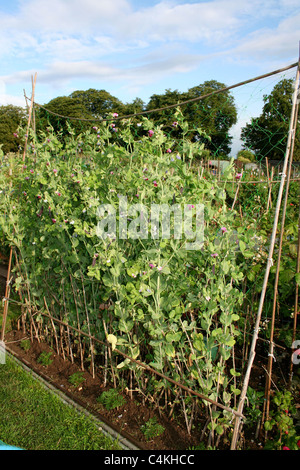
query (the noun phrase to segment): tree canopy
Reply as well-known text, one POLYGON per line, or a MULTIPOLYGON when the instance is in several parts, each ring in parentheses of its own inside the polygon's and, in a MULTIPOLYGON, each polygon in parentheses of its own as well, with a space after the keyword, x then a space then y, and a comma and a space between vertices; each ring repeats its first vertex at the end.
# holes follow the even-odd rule
MULTIPOLYGON (((279 160, 283 159, 285 154, 292 106, 292 98, 294 90, 294 83, 292 79, 283 79, 275 86, 270 94, 264 96, 264 104, 261 115, 256 118, 252 118, 250 122, 241 130, 241 137, 244 143, 243 147, 254 152, 257 161, 267 157, 270 159, 279 160)), ((300 161, 300 135, 298 126, 295 140, 294 155, 293 157, 295 161, 300 161)))
MULTIPOLYGON (((174 140, 181 138, 181 127, 173 124, 176 105, 190 100, 194 101, 181 105, 181 111, 185 120, 190 123, 189 139, 193 142, 199 142, 203 143, 208 154, 213 158, 227 158, 231 151, 232 137, 229 132, 231 128, 237 121, 237 110, 234 99, 229 90, 221 91, 227 86, 215 80, 210 80, 191 88, 184 92, 168 89, 162 94, 153 94, 146 105, 138 96, 131 103, 124 103, 105 90, 88 89, 75 91, 68 96, 54 98, 42 107, 35 107, 37 131, 43 130, 49 125, 63 135, 68 132, 71 126, 76 135, 97 124, 98 119, 107 117, 111 113, 117 113, 121 116, 150 111, 148 116, 158 125, 174 140), (155 109, 165 108, 171 105, 172 108, 154 112, 155 109), (65 119, 64 115, 74 119, 65 119)), ((248 150, 255 155, 254 159, 260 160, 266 157, 270 159, 282 159, 285 152, 291 111, 293 90, 293 80, 284 79, 276 84, 270 95, 265 95, 263 99, 264 104, 260 116, 252 119, 241 131, 241 138, 243 142, 243 150, 248 150)), ((0 143, 3 147, 3 152, 16 151, 21 143, 15 135, 19 125, 26 116, 25 109, 10 105, 0 107, 0 143)), ((294 160, 300 160, 300 142, 298 129, 295 141, 294 160)), ((138 115, 133 121, 140 120, 138 115)))
POLYGON ((26 114, 23 108, 11 105, 5 106, 0 106, 0 147, 2 144, 2 150, 5 154, 11 152, 17 152, 19 148, 20 142, 18 135, 18 128, 23 121, 25 123, 26 114))

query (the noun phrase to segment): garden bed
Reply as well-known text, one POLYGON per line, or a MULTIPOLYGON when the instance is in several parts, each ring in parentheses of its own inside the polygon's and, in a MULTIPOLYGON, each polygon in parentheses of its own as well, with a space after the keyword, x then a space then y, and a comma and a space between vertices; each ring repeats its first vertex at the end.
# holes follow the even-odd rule
POLYGON ((107 424, 129 440, 140 449, 163 450, 182 450, 199 445, 201 429, 194 431, 192 436, 188 436, 184 425, 175 421, 170 421, 164 416, 153 411, 150 406, 143 405, 137 396, 132 399, 124 394, 127 403, 118 409, 110 410, 96 402, 102 391, 109 389, 103 386, 103 380, 98 373, 94 379, 88 371, 84 371, 84 381, 78 388, 70 384, 69 379, 71 375, 82 370, 78 365, 58 355, 45 343, 34 340, 29 350, 25 351, 20 346, 20 341, 26 337, 21 331, 13 330, 6 335, 6 341, 10 352, 59 390, 96 415, 107 424), (157 422, 165 428, 164 433, 157 438, 146 441, 140 427, 153 417, 157 417, 157 422), (39 363, 38 359, 42 353, 53 351, 52 357, 53 362, 46 366, 39 363))
MULTIPOLYGON (((177 419, 170 420, 162 413, 160 414, 152 409, 151 404, 142 404, 138 393, 134 393, 133 399, 123 393, 126 403, 117 409, 108 410, 97 402, 97 398, 110 387, 104 387, 101 375, 97 373, 94 379, 87 370, 83 372, 84 382, 77 387, 70 384, 69 380, 70 376, 81 371, 80 366, 57 354, 45 343, 34 339, 29 350, 25 351, 20 347, 20 343, 26 336, 21 331, 13 330, 6 334, 6 341, 9 351, 30 368, 53 386, 65 394, 75 402, 82 406, 131 442, 135 446, 142 450, 184 450, 196 448, 200 443, 202 430, 205 423, 205 416, 201 417, 195 425, 191 437, 187 434, 185 423, 177 419), (154 416, 159 424, 165 429, 162 435, 147 441, 140 428, 154 416), (38 359, 43 352, 51 353, 52 363, 46 366, 39 363, 38 359)), ((261 440, 254 440, 255 429, 247 434, 244 448, 253 450, 262 449, 261 440)), ((254 365, 252 382, 261 387, 263 381, 262 370, 260 366, 254 365)))

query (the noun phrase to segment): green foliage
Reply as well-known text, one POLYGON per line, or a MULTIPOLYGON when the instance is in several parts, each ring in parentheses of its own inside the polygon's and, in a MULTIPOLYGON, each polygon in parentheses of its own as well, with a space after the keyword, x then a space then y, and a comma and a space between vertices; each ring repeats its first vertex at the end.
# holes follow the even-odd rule
POLYGON ((108 410, 110 410, 118 408, 123 406, 126 402, 125 398, 121 395, 117 389, 110 389, 110 390, 102 392, 102 394, 97 398, 97 402, 101 404, 108 410))
POLYGON ((165 430, 165 428, 157 422, 157 418, 153 417, 148 420, 145 424, 141 426, 141 430, 145 437, 147 441, 148 441, 163 434, 165 430))
POLYGON ((85 380, 83 372, 77 371, 79 372, 76 372, 71 375, 70 376, 68 380, 73 386, 77 387, 82 384, 85 380))
POLYGON ((253 389, 251 386, 248 386, 247 395, 247 403, 248 405, 245 411, 246 413, 246 423, 245 423, 247 427, 251 427, 253 425, 257 425, 258 422, 262 415, 262 408, 264 397, 264 393, 265 392, 253 389))
POLYGON ((67 116, 76 119, 72 121, 72 125, 73 131, 78 135, 80 132, 85 130, 90 127, 90 123, 85 123, 83 119, 91 119, 94 117, 86 109, 83 103, 70 97, 63 96, 52 99, 45 107, 47 109, 53 113, 49 113, 42 108, 37 108, 36 113, 37 130, 38 132, 48 128, 50 133, 50 128, 58 134, 62 134, 60 139, 61 141, 63 136, 68 135, 70 128, 70 123, 60 116, 67 116))
MULTIPOLYGON (((253 310, 251 293, 260 293, 267 254, 268 239, 272 225, 272 212, 266 214, 264 202, 268 194, 268 184, 241 185, 236 209, 228 210, 236 192, 236 172, 231 162, 219 183, 207 173, 201 179, 194 161, 206 151, 202 141, 190 139, 195 130, 185 119, 180 110, 176 110, 162 126, 145 117, 116 121, 110 120, 88 128, 78 136, 69 125, 64 139, 51 126, 35 135, 31 134, 25 163, 19 158, 14 159, 13 178, 9 177, 7 166, 0 174, 0 225, 3 239, 16 249, 20 263, 16 273, 15 287, 21 292, 30 288, 31 302, 39 312, 43 312, 45 298, 59 319, 94 336, 109 346, 114 377, 122 383, 130 375, 144 394, 158 401, 163 389, 169 387, 164 379, 151 377, 147 383, 140 380, 143 372, 137 364, 123 357, 120 353, 143 362, 161 373, 229 406, 233 405, 240 392, 239 373, 232 365, 231 359, 236 345, 244 341, 240 331, 253 331, 245 306, 247 302, 253 310), (170 217, 170 234, 153 236, 151 218, 142 216, 137 201, 149 215, 154 204, 164 204, 171 209, 176 204, 191 211, 193 234, 183 233, 177 238, 174 217, 170 217), (99 221, 104 219, 98 209, 109 203, 109 210, 116 213, 116 232, 103 240, 99 235, 99 221), (204 204, 204 242, 199 249, 188 250, 185 243, 194 241, 197 217, 195 204, 204 204), (126 237, 122 236, 122 212, 120 207, 121 195, 127 198, 126 237), (133 238, 133 230, 139 231, 142 227, 149 229, 146 238, 133 238), (239 204, 243 204, 243 225, 238 211, 239 204), (172 136, 165 132, 165 126, 174 129, 172 136)), ((295 208, 289 205, 289 214, 292 218, 286 237, 290 256, 284 258, 286 270, 281 273, 289 287, 282 283, 279 289, 286 290, 285 305, 289 304, 295 278, 295 208)), ((214 415, 209 430, 222 436, 231 426, 231 416, 219 411, 214 415)), ((177 389, 170 389, 171 400, 176 396, 188 421, 194 411, 190 397, 178 399, 177 389)), ((81 337, 86 352, 87 360, 91 360, 91 346, 81 337)), ((46 327, 48 320, 40 313, 34 319, 46 327)), ((293 205, 297 201, 296 191, 291 194, 293 205)), ((272 299, 272 289, 268 289, 267 299, 272 299)), ((108 352, 99 346, 99 356, 108 352)), ((243 178, 253 178, 250 174, 244 173, 243 178)), ((20 128, 21 137, 26 132, 20 128)))
MULTIPOLYGON (((187 104, 181 109, 185 120, 189 123, 190 131, 189 137, 192 142, 196 141, 204 144, 207 150, 211 152, 215 158, 220 158, 221 155, 228 156, 230 153, 230 146, 232 138, 229 135, 229 130, 237 122, 237 113, 234 100, 230 93, 228 92, 218 93, 207 98, 196 102, 187 104)), ((215 92, 225 88, 225 84, 212 80, 189 89, 187 92, 181 93, 177 90, 166 90, 164 94, 158 95, 152 95, 146 109, 149 110, 157 109, 171 105, 175 105, 179 103, 215 92)), ((170 124, 175 110, 171 109, 155 113, 151 117, 154 121, 166 126, 171 135, 178 138, 180 134, 177 125, 174 129, 170 124)))
MULTIPOLYGON (((241 135, 245 148, 252 150, 255 154, 258 161, 266 157, 270 159, 281 160, 284 156, 286 148, 292 105, 292 99, 294 91, 294 83, 292 79, 284 79, 275 85, 270 95, 264 95, 264 104, 262 114, 256 118, 252 118, 250 122, 242 130, 241 135)), ((295 139, 295 144, 293 157, 294 161, 300 161, 299 126, 298 127, 295 139)))
POLYGON ((245 150, 247 149, 243 150, 240 150, 237 154, 237 159, 242 162, 245 163, 254 162, 255 158, 255 154, 249 150, 245 150))
POLYGON ((29 339, 25 339, 20 342, 20 344, 21 348, 25 351, 28 351, 31 347, 31 341, 29 339))
POLYGON ((297 431, 294 421, 296 416, 296 410, 292 393, 286 390, 282 392, 277 390, 272 401, 273 408, 270 414, 270 419, 266 421, 264 426, 266 431, 273 434, 272 438, 266 444, 266 449, 271 449, 280 450, 284 449, 293 450, 300 450, 298 445, 300 438, 299 428, 297 431))
MULTIPOLYGON (((177 122, 181 130, 181 137, 174 143, 158 125, 146 118, 136 121, 119 122, 117 130, 109 120, 77 137, 71 133, 63 143, 52 128, 33 137, 25 163, 19 161, 19 168, 13 181, 14 193, 10 191, 8 179, 3 178, 3 192, 0 199, 1 211, 1 222, 7 242, 16 247, 26 271, 18 273, 18 286, 21 290, 29 282, 32 302, 40 309, 44 308, 42 300, 44 295, 50 305, 53 300, 49 295, 53 292, 56 300, 55 312, 77 328, 79 321, 82 328, 87 332, 87 314, 90 322, 90 331, 102 340, 106 339, 103 320, 116 339, 114 345, 130 357, 144 361, 157 370, 173 377, 211 397, 224 393, 227 404, 240 392, 226 377, 226 365, 239 334, 237 326, 244 295, 240 287, 254 244, 254 230, 240 228, 234 211, 227 210, 224 182, 219 188, 213 181, 199 177, 193 166, 194 158, 204 150, 202 142, 190 142, 189 135, 191 131, 181 112, 176 110, 169 123, 177 122), (192 236, 183 232, 180 239, 176 237, 174 218, 170 217, 170 236, 151 237, 152 224, 148 226, 148 238, 137 239, 130 237, 130 230, 143 221, 140 217, 128 217, 128 238, 122 238, 118 223, 116 237, 103 240, 98 237, 99 204, 107 203, 119 210, 120 195, 126 195, 129 213, 135 202, 141 202, 150 215, 153 204, 165 204, 171 208, 175 200, 180 208, 187 207, 196 219, 196 204, 204 204, 204 242, 201 249, 186 250, 186 243, 194 241, 195 225, 192 236), (110 309, 103 311, 99 319, 97 305, 110 301, 110 309)), ((140 372, 134 363, 118 358, 116 373, 120 376, 130 368, 138 378, 140 372)), ((223 177, 231 181, 234 170, 230 164, 223 177)), ((160 393, 163 381, 154 382, 154 396, 160 393)))
POLYGON ((124 113, 124 106, 120 100, 113 96, 107 91, 103 90, 89 89, 85 91, 75 91, 71 93, 70 97, 73 101, 83 105, 85 109, 92 117, 97 118, 102 118, 113 112, 120 113, 124 113))
POLYGON ((37 362, 41 364, 46 367, 52 364, 53 360, 51 357, 53 353, 51 351, 47 353, 45 351, 41 353, 37 360, 37 362))
POLYGON ((19 125, 25 124, 25 120, 26 114, 23 108, 11 105, 6 106, 0 106, 0 142, 2 150, 5 154, 11 152, 18 152, 21 141, 20 140, 18 132, 19 125))

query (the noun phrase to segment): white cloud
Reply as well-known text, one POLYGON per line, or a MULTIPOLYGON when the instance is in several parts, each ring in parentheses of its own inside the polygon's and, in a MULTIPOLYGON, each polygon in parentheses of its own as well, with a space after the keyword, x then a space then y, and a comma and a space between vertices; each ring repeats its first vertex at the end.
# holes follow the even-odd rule
POLYGON ((15 18, 19 23, 19 25, 28 29, 43 32, 53 31, 80 35, 91 34, 104 28, 107 29, 111 22, 115 21, 120 17, 127 16, 131 10, 130 3, 126 0, 50 0, 22 0, 19 15, 15 18))
POLYGON ((266 58, 270 58, 272 60, 289 60, 294 57, 296 63, 298 59, 299 51, 300 25, 300 12, 280 22, 276 28, 264 28, 256 31, 250 34, 235 48, 231 51, 237 58, 242 57, 249 57, 250 59, 263 60, 266 58))
POLYGON ((0 106, 12 105, 17 106, 24 108, 26 103, 25 102, 25 97, 18 96, 6 94, 4 93, 5 94, 0 93, 0 106))
POLYGON ((192 2, 185 0, 163 0, 159 2, 135 2, 128 0, 21 0, 19 9, 12 15, 0 12, 0 56, 2 60, 2 78, 8 86, 30 84, 32 75, 38 71, 38 83, 64 90, 77 80, 99 83, 99 88, 104 88, 103 83, 122 85, 122 89, 138 90, 142 86, 161 82, 164 78, 184 76, 195 71, 195 84, 201 80, 196 72, 206 68, 209 59, 213 58, 218 66, 218 56, 222 57, 222 63, 233 62, 238 65, 250 63, 267 67, 275 61, 289 62, 298 52, 300 13, 299 0, 211 0, 192 2))

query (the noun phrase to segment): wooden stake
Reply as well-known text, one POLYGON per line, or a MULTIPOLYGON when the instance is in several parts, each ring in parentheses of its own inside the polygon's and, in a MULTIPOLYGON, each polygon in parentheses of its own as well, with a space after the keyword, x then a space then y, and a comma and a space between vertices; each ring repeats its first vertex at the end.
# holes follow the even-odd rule
MULTIPOLYGON (((286 149, 285 157, 276 208, 270 245, 266 268, 259 305, 256 319, 254 332, 250 352, 248 365, 244 379, 238 406, 238 413, 242 414, 246 397, 252 367, 255 355, 255 350, 264 302, 268 281, 271 266, 273 265, 273 255, 277 231, 279 216, 281 205, 283 192, 285 184, 287 167, 290 156, 290 152, 292 144, 292 140, 295 135, 295 125, 297 124, 297 120, 295 119, 295 115, 297 108, 297 89, 293 96, 293 102, 292 106, 290 124, 286 149)), ((241 418, 237 416, 235 418, 235 423, 231 445, 231 450, 235 450, 239 434, 241 418)), ((295 84, 296 82, 298 85, 298 93, 299 91, 300 63, 300 55, 299 57, 296 78, 295 84)))
POLYGON ((3 318, 2 326, 1 339, 2 343, 4 340, 6 323, 8 311, 8 307, 10 291, 10 281, 12 257, 12 246, 10 249, 9 262, 8 267, 6 284, 5 295, 4 303, 3 318))
MULTIPOLYGON (((292 348, 296 338, 297 323, 297 319, 299 312, 299 287, 297 282, 296 281, 295 292, 294 317, 293 328, 292 344, 292 348)), ((298 233, 297 259, 296 272, 296 274, 299 274, 300 268, 300 206, 299 208, 298 233)), ((291 360, 290 365, 289 382, 289 386, 290 388, 292 383, 293 367, 293 360, 291 360)))
POLYGON ((29 110, 29 114, 27 126, 27 136, 25 140, 25 142, 23 154, 23 161, 25 161, 25 159, 27 148, 28 138, 30 127, 32 117, 32 113, 34 101, 35 88, 36 84, 37 74, 36 72, 35 75, 34 79, 32 79, 32 93, 31 102, 29 110))
MULTIPOLYGON (((264 410, 262 418, 262 424, 264 423, 264 419, 268 420, 269 418, 270 392, 271 388, 272 372, 272 367, 274 355, 274 342, 273 344, 275 321, 276 305, 277 301, 279 276, 282 248, 283 239, 287 205, 292 164, 294 145, 294 138, 291 145, 291 153, 287 177, 285 195, 283 207, 279 242, 278 255, 275 279, 274 288, 274 293, 272 315, 271 324, 269 349, 268 358, 268 373, 266 378, 265 393, 264 410)), ((298 112, 298 106, 297 104, 295 112, 293 127, 294 129, 296 127, 298 112)))

